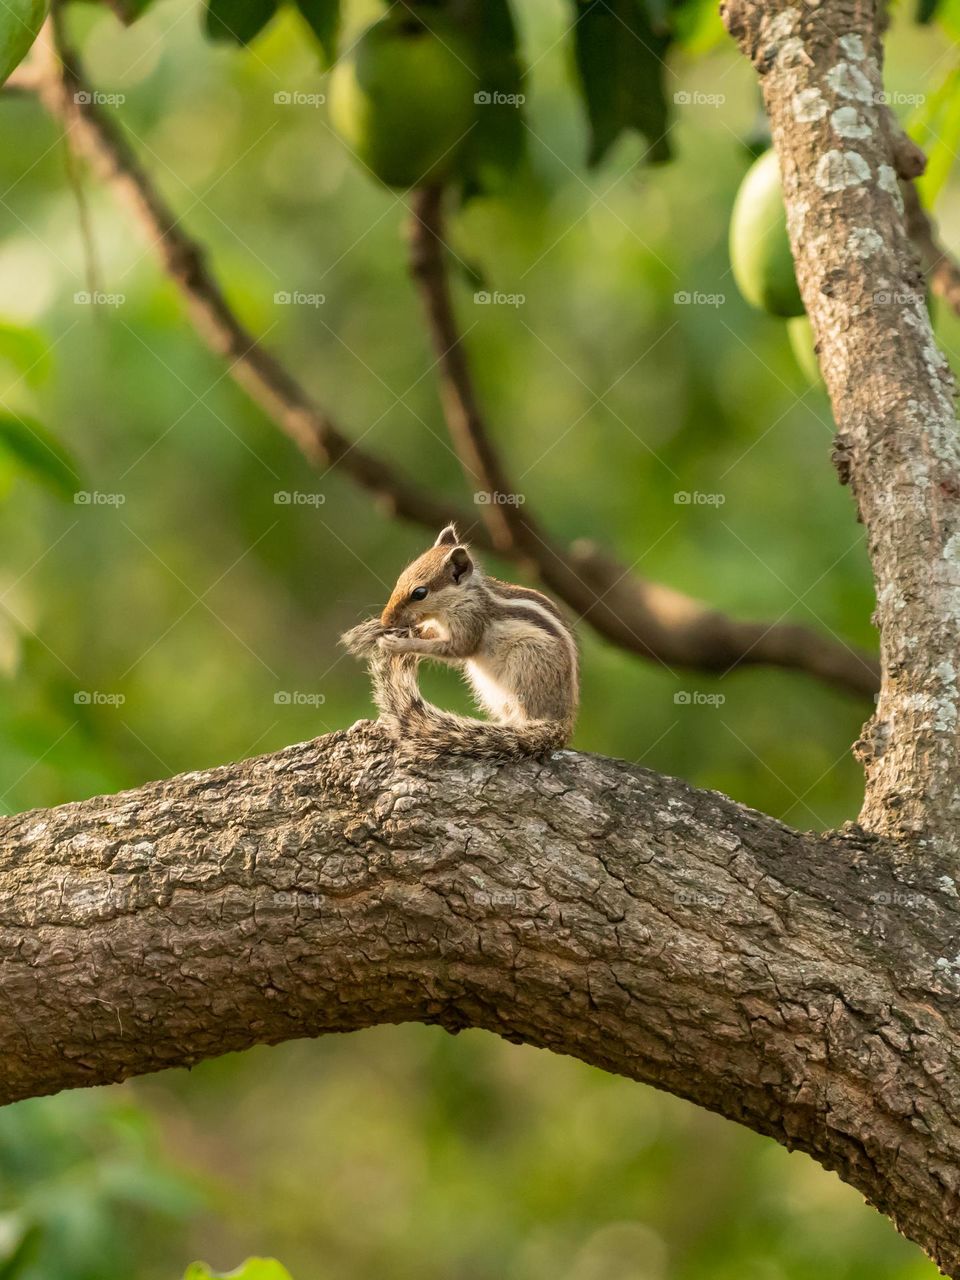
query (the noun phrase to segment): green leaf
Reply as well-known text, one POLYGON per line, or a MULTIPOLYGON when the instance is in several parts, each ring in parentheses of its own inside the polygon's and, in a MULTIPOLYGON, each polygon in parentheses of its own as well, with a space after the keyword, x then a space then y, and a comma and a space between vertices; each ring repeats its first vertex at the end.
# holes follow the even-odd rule
POLYGON ((7 360, 18 370, 24 381, 31 385, 38 385, 48 375, 50 368, 50 355, 47 343, 37 331, 32 329, 0 322, 0 358, 7 360))
POLYGON ((725 47, 729 37, 721 18, 719 5, 713 0, 683 0, 671 13, 671 30, 674 41, 683 47, 685 52, 696 57, 700 57, 721 45, 725 47))
POLYGON ((668 32, 656 28, 641 0, 577 0, 578 16, 574 30, 576 59, 591 129, 588 163, 596 166, 625 129, 636 129, 648 140, 648 158, 655 161, 669 159, 670 151, 667 140, 668 108, 664 91, 665 55, 671 39, 668 32))
POLYGON ((0 1217, 0 1229, 3 1235, 2 1258, 0 1258, 0 1280, 13 1280, 23 1274, 28 1263, 35 1263, 42 1236, 42 1230, 37 1223, 32 1221, 21 1212, 8 1212, 0 1217))
MULTIPOLYGON (((960 0, 934 0, 930 7, 931 12, 930 16, 936 18, 937 23, 955 43, 960 37, 960 0)), ((930 19, 922 16, 926 10, 922 0, 917 0, 916 18, 919 23, 930 19)))
POLYGON ((278 0, 207 0, 205 31, 210 40, 229 41, 242 46, 250 42, 267 24, 276 13, 278 0))
POLYGON ((960 0, 942 0, 937 10, 937 22, 946 32, 954 42, 960 40, 960 0))
POLYGON ((482 266, 476 262, 469 259, 454 250, 448 256, 448 269, 469 286, 471 292, 489 291, 490 287, 488 278, 482 266))
POLYGON ((916 181, 917 188, 926 207, 932 208, 942 191, 951 173, 960 145, 960 72, 954 70, 947 79, 932 118, 920 123, 915 132, 921 136, 922 143, 927 153, 927 164, 924 174, 916 181))
POLYGON ((669 0, 640 0, 650 21, 652 30, 664 34, 672 29, 672 12, 675 8, 678 15, 683 9, 691 7, 691 0, 675 0, 675 4, 669 0))
POLYGON ((906 127, 911 138, 926 151, 930 148, 940 125, 940 119, 950 102, 956 94, 958 86, 958 73, 956 68, 950 68, 938 84, 923 96, 923 100, 909 114, 906 127))
POLYGON ((248 1259, 235 1270, 225 1273, 212 1271, 206 1264, 197 1262, 190 1265, 184 1275, 183 1280, 292 1280, 290 1274, 280 1263, 273 1259, 252 1257, 248 1259))
POLYGON ((938 5, 938 0, 917 0, 915 12, 915 19, 917 23, 924 25, 928 24, 935 15, 938 5))
POLYGON ((295 5, 314 33, 320 45, 325 67, 329 67, 336 60, 340 21, 340 0, 295 0, 295 5))
POLYGON ((27 54, 34 42, 44 21, 48 8, 48 0, 5 0, 0 7, 0 85, 4 82, 27 54))
POLYGON ((477 76, 477 101, 476 122, 468 140, 463 161, 467 195, 500 190, 506 186, 525 156, 527 131, 524 122, 524 68, 519 52, 516 26, 509 0, 469 0, 462 15, 474 50, 477 76))
POLYGON ((79 477, 75 465, 62 445, 38 423, 32 420, 5 414, 0 417, 0 457, 5 456, 61 497, 70 501, 79 488, 79 477))

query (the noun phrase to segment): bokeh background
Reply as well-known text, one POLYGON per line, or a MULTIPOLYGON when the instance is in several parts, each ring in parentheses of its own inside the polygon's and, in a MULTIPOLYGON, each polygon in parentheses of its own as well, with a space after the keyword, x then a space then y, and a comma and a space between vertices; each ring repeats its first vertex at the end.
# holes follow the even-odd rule
MULTIPOLYGON (((935 1271, 851 1190, 807 1160, 684 1103, 567 1060, 474 1034, 406 1026, 263 1049, 107 1089, 33 1101, 0 1110, 0 1275, 40 1280, 171 1280, 196 1255, 226 1269, 251 1252, 277 1255, 299 1280, 932 1280, 935 1271)), ((349 724, 370 711, 365 675, 336 649, 337 634, 382 602, 399 569, 429 535, 387 519, 337 471, 315 473, 199 344, 139 230, 106 190, 69 164, 57 130, 29 97, 0 100, 0 386, 5 407, 38 420, 73 454, 89 503, 63 501, 7 458, 0 462, 0 813, 50 805, 269 750, 349 724), (109 297, 98 307, 76 299, 93 285, 109 297)), ((708 8, 671 65, 673 163, 641 167, 642 141, 626 138, 598 171, 584 169, 586 142, 560 0, 523 0, 518 12, 528 64, 529 169, 507 198, 475 200, 451 221, 456 253, 517 305, 476 305, 467 273, 454 287, 480 390, 519 489, 559 538, 595 538, 640 571, 743 616, 801 621, 870 648, 872 595, 862 528, 830 465, 830 405, 796 368, 783 324, 748 310, 729 276, 728 213, 760 127, 755 82, 708 8)), ((234 306, 351 434, 436 490, 470 500, 443 434, 430 353, 404 263, 405 200, 372 184, 329 130, 325 105, 277 103, 275 94, 323 95, 326 78, 297 18, 285 13, 245 52, 205 43, 193 0, 161 0, 129 30, 102 8, 75 6, 69 18, 92 74, 163 191, 204 244, 234 306), (324 297, 301 305, 274 300, 295 293, 324 297)), ((802 828, 824 829, 855 815, 862 783, 848 750, 869 708, 802 676, 754 669, 714 679, 629 658, 582 629, 583 709, 575 743, 716 788, 802 828)), ((897 19, 887 78, 908 116, 956 69, 957 54, 942 35, 897 19)), ((947 180, 935 206, 948 241, 960 242, 957 195, 947 180)), ((957 321, 937 315, 947 351, 960 347, 957 321)), ((436 680, 433 696, 465 706, 453 683, 436 680)), ((374 15, 357 4, 351 27, 374 15)))

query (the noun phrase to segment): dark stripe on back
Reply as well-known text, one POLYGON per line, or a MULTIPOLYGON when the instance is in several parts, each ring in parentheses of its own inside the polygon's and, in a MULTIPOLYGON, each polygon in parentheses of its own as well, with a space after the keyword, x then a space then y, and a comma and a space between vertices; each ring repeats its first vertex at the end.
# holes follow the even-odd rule
POLYGON ((548 634, 553 638, 562 640, 568 633, 561 622, 550 617, 545 617, 535 609, 526 607, 521 604, 511 605, 499 605, 494 596, 490 612, 492 618, 500 620, 515 621, 523 621, 539 628, 548 634))
POLYGON ((513 599, 527 599, 543 607, 562 621, 564 617, 557 605, 547 596, 533 589, 524 587, 487 577, 484 581, 493 594, 513 599))

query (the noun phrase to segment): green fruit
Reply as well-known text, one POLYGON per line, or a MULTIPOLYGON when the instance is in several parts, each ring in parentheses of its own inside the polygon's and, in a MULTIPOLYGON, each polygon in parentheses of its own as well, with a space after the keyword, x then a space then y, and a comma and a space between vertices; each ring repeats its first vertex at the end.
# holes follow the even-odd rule
POLYGON ((362 162, 385 184, 403 189, 443 182, 456 168, 458 157, 476 116, 474 96, 480 83, 472 68, 470 49, 459 30, 435 9, 423 18, 398 3, 388 14, 365 30, 350 55, 337 64, 330 83, 330 109, 333 125, 362 162))
POLYGON ((730 258, 735 280, 745 300, 773 315, 784 317, 800 317, 804 310, 796 279, 788 235, 777 155, 769 149, 753 164, 741 183, 734 205, 730 225, 730 258))
POLYGON ((803 314, 792 318, 787 321, 788 338, 793 354, 800 369, 808 382, 812 385, 822 384, 823 381, 815 348, 815 342, 811 323, 807 315, 803 314))
POLYGON ((5 0, 0 6, 0 84, 4 83, 25 56, 34 42, 45 19, 48 7, 48 0, 5 0))

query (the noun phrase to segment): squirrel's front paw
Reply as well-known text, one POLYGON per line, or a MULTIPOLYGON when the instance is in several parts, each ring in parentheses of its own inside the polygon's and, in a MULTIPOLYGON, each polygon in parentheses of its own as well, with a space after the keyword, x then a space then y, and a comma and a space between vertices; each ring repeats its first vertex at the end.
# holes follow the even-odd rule
POLYGON ((379 636, 376 643, 378 649, 385 652, 400 653, 410 651, 410 638, 409 633, 405 633, 396 632, 385 632, 379 636))

